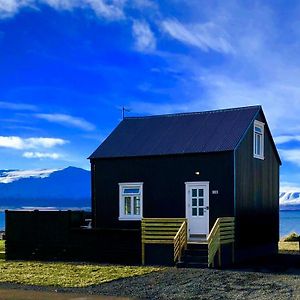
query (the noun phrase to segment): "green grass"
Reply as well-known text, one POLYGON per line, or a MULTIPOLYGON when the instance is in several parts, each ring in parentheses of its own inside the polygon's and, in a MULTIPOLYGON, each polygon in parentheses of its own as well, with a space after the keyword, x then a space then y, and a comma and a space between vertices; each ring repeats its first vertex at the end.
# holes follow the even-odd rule
POLYGON ((114 265, 104 265, 77 263, 68 263, 52 262, 54 263, 38 262, 10 261, 0 260, 0 282, 6 282, 30 285, 65 287, 83 287, 100 284, 106 282, 127 277, 138 276, 150 273, 156 271, 162 270, 164 268, 154 267, 126 266, 114 265))
POLYGON ((5 251, 4 240, 0 240, 0 252, 4 252, 5 251))
POLYGON ((300 238, 300 236, 294 232, 291 233, 287 236, 283 237, 282 241, 287 242, 299 242, 300 238))
MULTIPOLYGON (((30 285, 65 287, 86 287, 91 285, 95 285, 114 280, 128 277, 144 275, 153 272, 162 270, 164 268, 154 267, 130 266, 91 264, 80 263, 42 262, 12 261, 6 261, 0 258, 0 282, 5 283, 9 282, 30 285)), ((0 252, 5 251, 4 246, 4 241, 0 239, 0 252)))

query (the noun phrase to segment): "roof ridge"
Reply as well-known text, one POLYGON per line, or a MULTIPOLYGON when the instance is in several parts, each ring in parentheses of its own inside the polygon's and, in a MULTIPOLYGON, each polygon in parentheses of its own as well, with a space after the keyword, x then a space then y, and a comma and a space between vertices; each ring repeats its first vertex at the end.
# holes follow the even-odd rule
POLYGON ((222 109, 218 109, 205 111, 193 112, 178 113, 166 114, 153 115, 143 116, 134 116, 124 117, 124 119, 144 119, 148 118, 165 117, 175 117, 192 115, 216 113, 232 111, 243 110, 256 108, 259 109, 263 106, 260 105, 253 105, 249 106, 237 107, 232 108, 222 109))

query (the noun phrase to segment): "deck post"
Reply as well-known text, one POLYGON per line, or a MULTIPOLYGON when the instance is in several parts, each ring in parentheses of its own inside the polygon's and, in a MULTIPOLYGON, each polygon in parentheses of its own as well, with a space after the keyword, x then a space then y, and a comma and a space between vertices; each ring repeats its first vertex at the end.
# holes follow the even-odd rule
POLYGON ((221 253, 222 245, 220 244, 218 252, 218 266, 220 269, 221 265, 221 253))
POLYGON ((145 245, 143 241, 142 244, 142 265, 145 265, 145 245))
POLYGON ((232 264, 234 264, 235 260, 235 255, 234 242, 232 242, 232 264))
MULTIPOLYGON (((186 220, 184 221, 185 225, 185 251, 187 248, 187 242, 188 238, 187 233, 188 235, 187 230, 187 221, 186 220)), ((300 241, 299 242, 300 244, 300 241)))

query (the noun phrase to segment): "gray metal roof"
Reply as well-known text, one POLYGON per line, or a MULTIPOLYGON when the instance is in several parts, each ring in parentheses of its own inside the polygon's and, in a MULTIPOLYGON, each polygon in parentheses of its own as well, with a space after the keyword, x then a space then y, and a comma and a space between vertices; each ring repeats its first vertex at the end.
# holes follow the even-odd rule
POLYGON ((234 150, 256 116, 262 107, 258 106, 244 107, 229 109, 210 111, 191 113, 173 114, 141 117, 129 117, 124 119, 89 158, 129 157, 136 156, 168 155, 175 154, 214 152, 234 150))

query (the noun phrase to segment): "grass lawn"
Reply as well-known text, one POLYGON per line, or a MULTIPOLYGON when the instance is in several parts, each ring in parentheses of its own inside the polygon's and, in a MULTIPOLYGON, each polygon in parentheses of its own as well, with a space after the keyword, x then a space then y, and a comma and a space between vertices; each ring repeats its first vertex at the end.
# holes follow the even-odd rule
POLYGON ((4 252, 5 250, 4 244, 4 240, 0 240, 0 252, 4 252))
MULTIPOLYGON (((56 286, 59 287, 84 287, 98 284, 122 278, 142 275, 161 270, 164 268, 152 267, 130 266, 112 265, 90 264, 79 263, 43 262, 11 261, 6 261, 0 258, 0 283, 17 283, 31 285, 56 286)), ((4 252, 4 241, 0 239, 0 252, 4 252)))
MULTIPOLYGON (((90 264, 78 263, 69 263, 53 262, 51 263, 45 262, 6 261, 0 258, 0 282, 5 283, 9 282, 30 285, 54 286, 61 287, 84 287, 98 284, 122 278, 142 275, 161 270, 164 268, 152 267, 129 266, 113 265, 90 264)), ((4 246, 4 241, 0 239, 0 252, 5 251, 4 246)))
POLYGON ((55 286, 60 287, 83 287, 100 284, 106 282, 122 278, 142 275, 161 270, 164 268, 152 267, 129 266, 111 265, 103 265, 78 263, 44 262, 4 261, 6 260, 0 260, 0 282, 5 283, 9 282, 30 285, 55 286))

